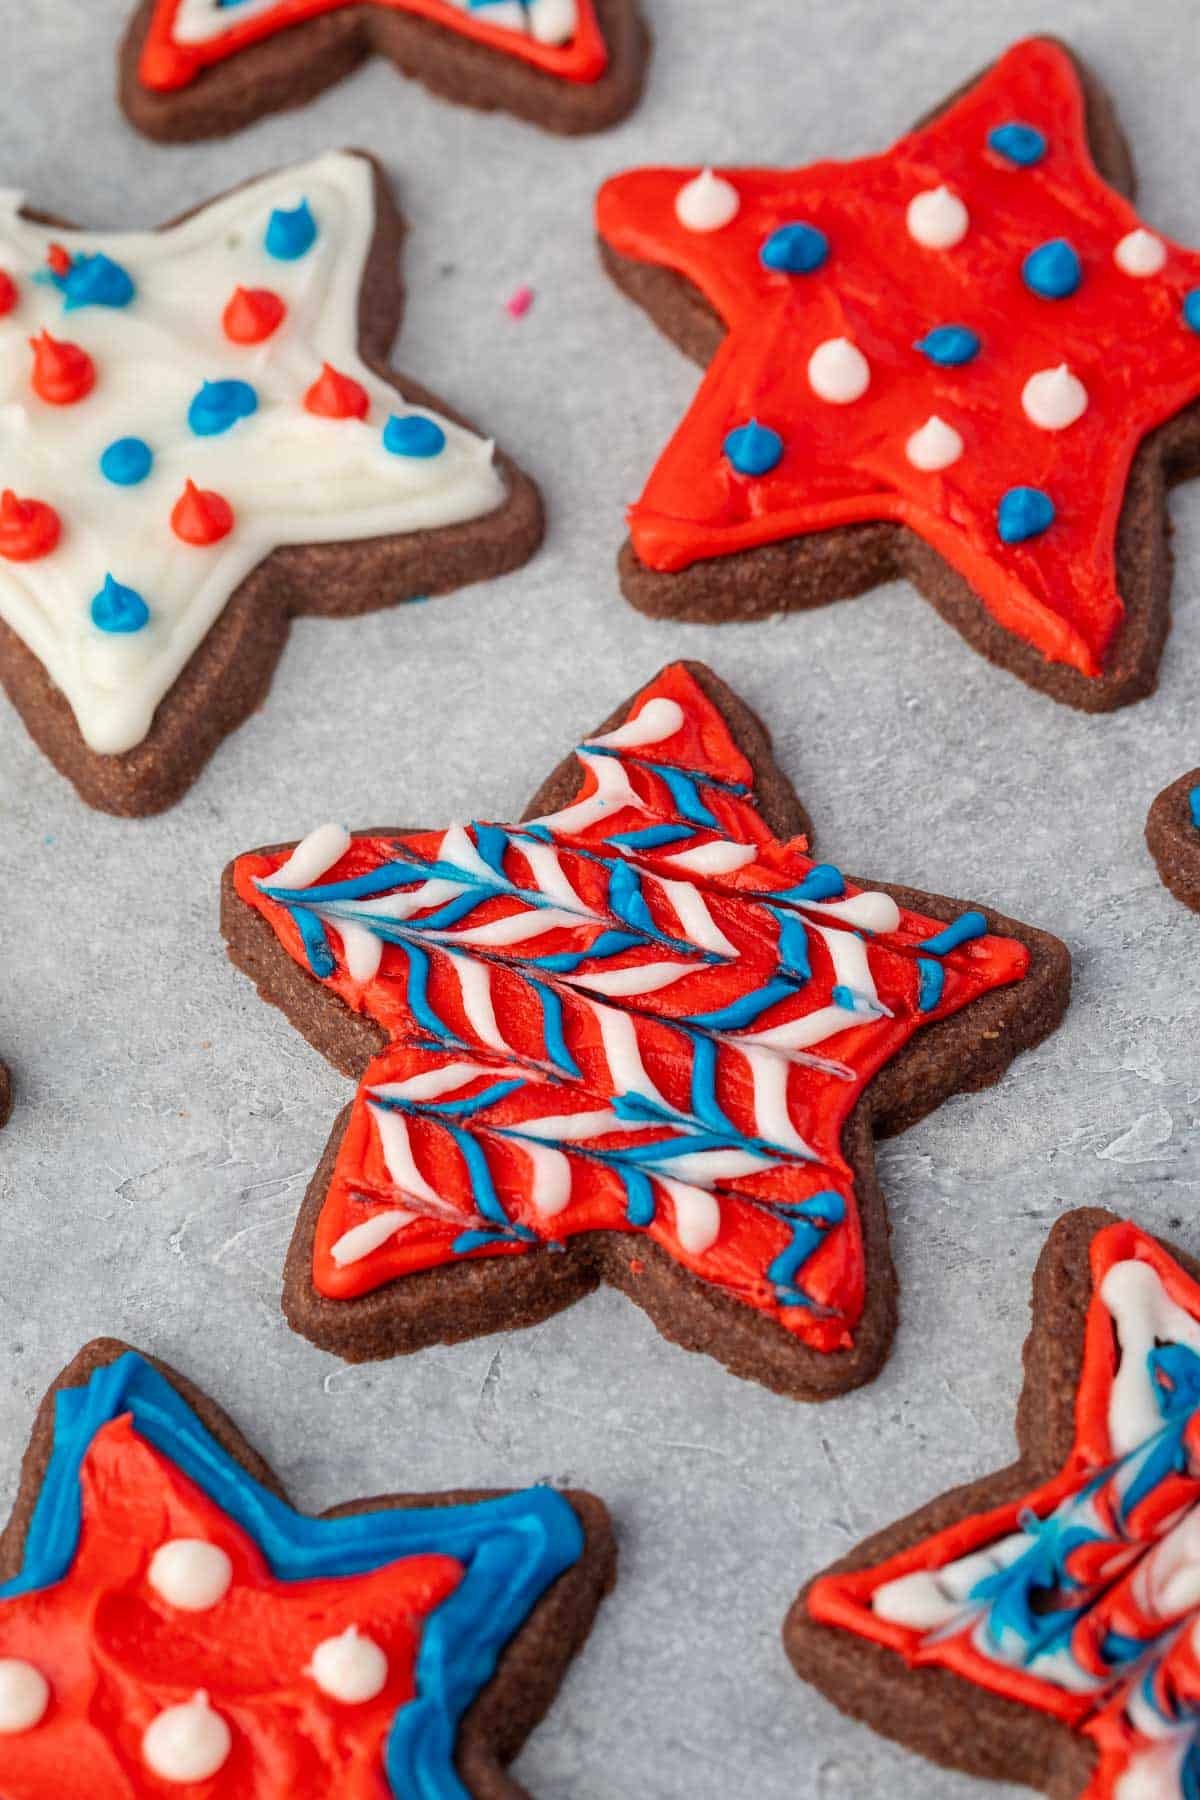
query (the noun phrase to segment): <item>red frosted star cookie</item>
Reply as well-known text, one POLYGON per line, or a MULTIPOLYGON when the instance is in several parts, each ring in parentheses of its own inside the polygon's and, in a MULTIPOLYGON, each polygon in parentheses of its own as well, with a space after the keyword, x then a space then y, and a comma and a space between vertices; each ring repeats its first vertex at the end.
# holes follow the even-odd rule
POLYGON ((490 1800, 520 1792, 502 1773, 546 1708, 614 1575, 614 1549, 605 1507, 590 1495, 539 1488, 504 1494, 394 1495, 349 1503, 315 1519, 293 1510, 271 1472, 217 1408, 174 1372, 111 1340, 89 1344, 56 1382, 38 1415, 11 1521, 0 1543, 0 1762, 5 1800, 141 1800, 176 1791, 280 1800, 331 1795, 377 1800, 423 1795, 490 1800))
POLYGON ((304 102, 341 78, 366 57, 378 53, 443 97, 485 110, 503 109, 551 130, 571 134, 603 129, 631 111, 640 95, 649 42, 635 0, 141 0, 120 53, 120 102, 136 127, 157 138, 181 140, 228 133, 271 111, 304 102))
POLYGON ((0 193, 0 679, 36 741, 91 805, 119 814, 148 814, 176 800, 220 741, 262 702, 294 615, 346 617, 502 573, 524 562, 541 541, 541 505, 532 484, 497 448, 388 366, 403 301, 396 266, 403 226, 379 167, 360 153, 334 152, 249 182, 158 231, 99 233, 46 224, 12 191, 0 193))
POLYGON ((1169 570, 1163 484, 1191 472, 1200 448, 1200 257, 1145 228, 1131 206, 1132 171, 1111 107, 1093 80, 1057 42, 1025 41, 885 154, 785 171, 641 169, 609 181, 598 196, 598 226, 609 271, 683 348, 710 367, 693 405, 632 509, 621 569, 627 598, 650 614, 717 621, 814 606, 904 573, 976 648, 1058 699, 1093 711, 1126 704, 1151 690, 1168 621, 1169 570))
POLYGON ((1200 769, 1195 769, 1172 784, 1158 795, 1149 812, 1146 825, 1146 839, 1164 883, 1177 898, 1195 910, 1200 911, 1200 769))
POLYGON ((675 664, 631 700, 544 785, 521 824, 358 834, 326 825, 300 843, 242 855, 226 874, 222 920, 232 957, 315 1045, 361 1084, 310 1187, 289 1255, 283 1304, 297 1330, 355 1360, 537 1321, 605 1280, 623 1288, 669 1336, 785 1393, 820 1399, 870 1378, 885 1356, 894 1326, 894 1286, 872 1136, 903 1129, 957 1090, 985 1085, 1057 1024, 1068 997, 1069 958, 1055 938, 987 912, 902 887, 866 888, 811 857, 806 816, 772 759, 763 727, 707 669, 675 664))
POLYGON ((1069 1213, 1054 1229, 1038 1265, 1017 1430, 1021 1453, 1011 1468, 941 1497, 858 1548, 799 1596, 785 1628, 785 1642, 796 1668, 841 1708, 945 1765, 1038 1788, 1060 1800, 1190 1800, 1200 1776, 1200 1289, 1195 1262, 1105 1212, 1069 1213))

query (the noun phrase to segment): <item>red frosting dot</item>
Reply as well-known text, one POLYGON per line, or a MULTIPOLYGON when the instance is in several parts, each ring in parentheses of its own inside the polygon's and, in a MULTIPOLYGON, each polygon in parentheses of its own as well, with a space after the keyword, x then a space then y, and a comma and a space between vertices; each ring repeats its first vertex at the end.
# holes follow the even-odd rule
POLYGON ((53 507, 39 500, 19 498, 11 489, 5 489, 0 497, 0 557, 19 562, 36 560, 54 549, 60 537, 61 527, 59 516, 53 507))
POLYGON ((306 409, 314 414, 332 419, 365 418, 369 408, 369 397, 364 387, 354 379, 341 373, 325 362, 321 374, 306 392, 304 402, 306 409))
POLYGON ((39 337, 29 340, 34 354, 32 380, 33 389, 47 404, 68 405, 83 399, 95 385, 96 373, 92 359, 81 347, 73 343, 54 339, 46 330, 39 337))
POLYGON ((238 286, 225 308, 222 321, 226 336, 235 343, 252 344, 261 342, 273 334, 285 317, 286 305, 280 296, 269 289, 248 289, 238 286))
POLYGON ((233 529, 234 515, 232 507, 222 495, 212 490, 201 490, 189 479, 182 494, 172 510, 171 525, 176 535, 187 544, 204 547, 214 544, 226 536, 233 529))
POLYGON ((9 274, 4 270, 0 268, 0 317, 15 309, 18 298, 18 292, 17 285, 9 274))
POLYGON ((70 272, 72 265, 72 259, 64 247, 58 244, 50 244, 47 254, 47 264, 51 272, 57 276, 65 276, 70 272))

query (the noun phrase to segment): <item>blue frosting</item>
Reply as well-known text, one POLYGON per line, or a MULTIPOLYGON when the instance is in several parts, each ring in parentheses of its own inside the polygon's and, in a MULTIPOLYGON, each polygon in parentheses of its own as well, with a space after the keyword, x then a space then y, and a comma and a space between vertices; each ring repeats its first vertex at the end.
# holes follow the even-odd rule
POLYGON ((93 596, 90 606, 91 619, 98 629, 114 635, 132 634, 144 628, 150 620, 150 608, 137 591, 119 582, 109 572, 101 590, 93 596))
POLYGON ((274 209, 270 215, 264 239, 264 246, 268 254, 278 260, 292 261, 304 256, 316 240, 318 234, 316 222, 305 198, 293 209, 274 209))
POLYGON ((1042 534, 1053 524, 1056 513, 1053 502, 1043 490, 1027 486, 1018 486, 1008 490, 1002 497, 997 510, 997 525, 1000 538, 1007 544, 1017 544, 1042 534))
POLYGON ((440 454, 446 446, 445 432, 434 420, 415 414, 390 416, 383 432, 383 445, 390 454, 416 459, 430 459, 440 454))
POLYGON ((136 295, 135 284, 125 268, 103 253, 80 253, 71 259, 68 268, 61 274, 49 269, 40 272, 37 279, 55 286, 64 295, 64 311, 77 310, 92 305, 121 309, 130 304, 136 295))
POLYGON ((1189 796, 1189 810, 1192 823, 1196 828, 1200 830, 1200 785, 1191 789, 1189 796))
POLYGON ((118 439, 108 445, 100 457, 100 470, 107 480, 117 486, 135 486, 146 478, 153 464, 153 451, 143 439, 131 436, 118 439))
POLYGON ((990 148, 1009 162, 1022 168, 1034 166, 1044 158, 1048 147, 1046 138, 1040 130, 1024 122, 1011 121, 994 128, 988 135, 987 141, 990 148))
POLYGON ((1082 266, 1078 255, 1070 243, 1060 238, 1047 241, 1030 252, 1022 264, 1022 277, 1028 289, 1042 297, 1055 300, 1069 297, 1076 292, 1082 281, 1082 266))
POLYGON ((1193 288, 1186 294, 1183 305, 1183 314, 1185 322, 1191 330, 1200 334, 1200 288, 1193 288))
POLYGON ((778 1303, 784 1306, 812 1306, 812 1300, 797 1284, 798 1273, 816 1251, 829 1229, 844 1222, 846 1215, 846 1204, 842 1195, 834 1190, 824 1190, 802 1203, 781 1206, 776 1210, 785 1216, 792 1229, 792 1241, 768 1266, 765 1277, 773 1285, 778 1303))
POLYGON ((190 404, 188 414, 188 426, 198 436, 220 435, 257 410, 258 400, 255 390, 249 383, 235 378, 204 382, 190 404))
POLYGON ((918 960, 918 973, 919 981, 918 1004, 920 1011, 927 1012, 934 1010, 940 1003, 945 985, 945 969, 939 961, 922 956, 918 960))
POLYGON ((734 429, 725 438, 723 448, 725 456, 738 472, 751 477, 763 476, 777 467, 783 456, 784 442, 781 436, 772 429, 752 419, 748 423, 734 429))
POLYGON ((173 1386, 138 1354, 130 1352, 92 1374, 85 1386, 60 1390, 55 1399, 54 1444, 28 1530, 20 1571, 0 1589, 0 1600, 49 1588, 66 1576, 75 1558, 82 1529, 81 1465, 98 1430, 119 1415, 130 1414, 137 1433, 166 1456, 257 1543, 277 1580, 294 1581, 357 1576, 410 1556, 439 1553, 458 1560, 466 1570, 461 1583, 425 1622, 416 1658, 416 1696, 396 1713, 386 1744, 385 1765, 392 1793, 407 1800, 467 1800, 468 1794, 454 1767, 458 1723, 493 1674, 501 1652, 554 1580, 580 1559, 585 1541, 578 1517, 564 1497, 542 1487, 470 1505, 372 1511, 325 1519, 306 1518, 252 1478, 215 1439, 173 1386))
POLYGON ((941 366, 954 367, 969 363, 978 355, 981 345, 980 337, 967 326, 956 324, 945 324, 933 328, 913 346, 931 361, 941 366))
POLYGON ((780 226, 767 237, 760 248, 760 258, 765 267, 777 272, 789 274, 809 274, 824 265, 829 253, 828 239, 823 232, 808 223, 797 221, 780 226))
POLYGON ((939 933, 923 942, 919 947, 925 956, 941 957, 964 944, 982 937, 987 931, 987 922, 983 914, 973 909, 964 913, 939 933))

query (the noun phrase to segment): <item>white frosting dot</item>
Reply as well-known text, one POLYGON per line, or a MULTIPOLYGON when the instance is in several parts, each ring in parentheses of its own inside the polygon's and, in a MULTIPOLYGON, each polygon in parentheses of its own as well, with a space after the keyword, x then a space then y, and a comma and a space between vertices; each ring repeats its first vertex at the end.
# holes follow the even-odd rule
POLYGON ((207 1694, 201 1689, 188 1701, 168 1707, 153 1720, 143 1735, 142 1752, 146 1766, 163 1780, 181 1784, 207 1780, 225 1765, 232 1747, 231 1731, 224 1718, 210 1706, 207 1694))
POLYGON ((740 209, 740 196, 732 183, 707 168, 681 187, 676 196, 675 209, 680 223, 688 230, 699 233, 712 232, 721 229, 736 217, 740 209))
POLYGON ((968 230, 969 216, 965 203, 946 186, 939 187, 918 193, 909 203, 906 215, 908 234, 919 244, 930 249, 944 249, 954 247, 962 240, 968 230))
POLYGON ((905 448, 908 461, 917 469, 926 472, 933 472, 949 467, 961 457, 964 447, 961 435, 951 426, 935 414, 930 416, 924 424, 908 438, 905 448))
POLYGON ((870 382, 870 367, 864 354, 845 337, 824 340, 811 354, 808 364, 808 379, 813 392, 820 398, 832 404, 850 404, 866 392, 870 382))
POLYGON ((1125 273, 1135 277, 1144 278, 1158 273, 1163 267, 1167 258, 1166 246, 1161 239, 1144 228, 1139 227, 1125 235, 1117 244, 1114 253, 1114 259, 1118 267, 1125 273))
POLYGON ((312 1656, 309 1671, 317 1686, 330 1697, 346 1704, 360 1704, 372 1699, 381 1692, 388 1678, 388 1663, 385 1653, 374 1640, 350 1626, 342 1634, 324 1640, 317 1645, 312 1656))
POLYGON ((13 1735, 27 1731, 38 1724, 46 1712, 50 1699, 50 1686, 42 1672, 26 1660, 4 1657, 0 1662, 0 1735, 13 1735))
POLYGON ((222 1548, 205 1540, 181 1538, 167 1541, 156 1550, 150 1564, 148 1575, 150 1585, 167 1603, 183 1611, 198 1612, 209 1610, 225 1596, 232 1582, 233 1570, 230 1558, 222 1548))
POLYGON ((531 35, 537 42, 555 45, 566 43, 574 36, 578 24, 576 0, 533 0, 527 9, 528 24, 531 35))
POLYGON ((1088 405, 1088 391, 1064 362, 1056 367, 1039 371, 1029 378, 1022 391, 1022 407, 1030 421, 1044 431, 1057 431, 1066 428, 1082 416, 1088 405))

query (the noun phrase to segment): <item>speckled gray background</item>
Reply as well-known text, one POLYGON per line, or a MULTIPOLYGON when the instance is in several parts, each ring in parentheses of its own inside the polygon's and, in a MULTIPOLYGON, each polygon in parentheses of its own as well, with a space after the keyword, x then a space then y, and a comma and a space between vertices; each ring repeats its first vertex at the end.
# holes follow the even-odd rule
POLYGON ((219 144, 168 151, 135 138, 112 102, 111 64, 122 0, 0 0, 0 177, 46 209, 98 225, 155 223, 261 169, 346 142, 369 145, 393 171, 413 227, 405 261, 412 297, 397 360, 495 433, 543 482, 552 523, 544 552, 513 578, 426 606, 295 628, 266 709, 226 744, 181 806, 150 823, 119 823, 84 809, 0 704, 0 1045, 16 1071, 18 1109, 0 1144, 0 1501, 11 1496, 35 1399, 84 1339, 112 1331, 175 1362, 227 1406, 307 1508, 380 1489, 573 1481, 607 1497, 621 1532, 622 1582, 518 1772, 540 1798, 947 1800, 970 1787, 849 1724, 793 1677, 779 1647, 779 1622, 803 1577, 925 1497, 1007 1459, 1030 1272, 1050 1221, 1071 1204, 1108 1203, 1200 1250, 1197 1154, 1200 922, 1160 889, 1141 837, 1153 793, 1198 759, 1200 489, 1177 494, 1175 620, 1157 697, 1108 719, 1076 716, 985 666, 902 584, 826 611, 754 627, 672 629, 641 619, 619 601, 613 571, 622 513, 694 389, 696 373, 597 273, 589 201, 604 174, 642 160, 791 162, 878 148, 1020 32, 1049 26, 1072 38, 1112 87, 1138 154, 1145 217, 1168 234, 1200 240, 1197 32, 1192 0, 1008 0, 1008 4, 646 0, 658 45, 644 108, 615 133, 570 144, 438 104, 378 63, 311 106, 219 144), (281 1262, 299 1199, 348 1088, 226 962, 216 930, 216 876, 230 854, 320 822, 507 816, 575 739, 672 655, 705 657, 768 718, 830 856, 865 872, 981 899, 1062 934, 1076 953, 1076 997, 1064 1028, 988 1094, 960 1099, 880 1154, 904 1296, 893 1361, 872 1388, 818 1410, 771 1397, 664 1343, 636 1308, 606 1292, 534 1331, 349 1369, 288 1333, 277 1307, 281 1262), (520 281, 536 288, 535 310, 514 325, 501 303, 520 281))

